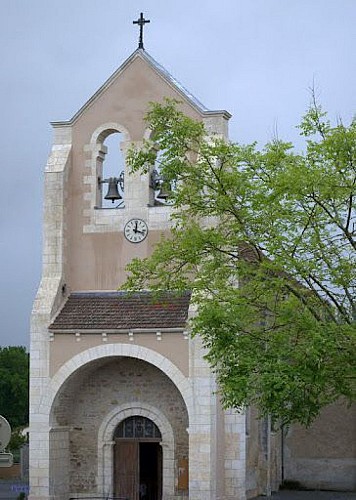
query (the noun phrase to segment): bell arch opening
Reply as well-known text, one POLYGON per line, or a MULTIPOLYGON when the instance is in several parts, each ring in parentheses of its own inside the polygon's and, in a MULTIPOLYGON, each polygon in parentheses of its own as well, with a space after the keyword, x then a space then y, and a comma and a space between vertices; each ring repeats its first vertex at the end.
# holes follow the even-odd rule
POLYGON ((151 148, 152 158, 151 156, 152 163, 149 170, 149 205, 154 206, 171 205, 172 201, 172 195, 177 185, 176 181, 169 173, 169 166, 167 158, 167 149, 162 149, 159 143, 155 142, 155 130, 147 129, 144 135, 145 140, 151 142, 152 146, 151 148), (168 166, 168 170, 164 168, 168 166))
POLYGON ((124 208, 124 187, 125 165, 125 160, 121 150, 121 144, 123 141, 123 134, 116 130, 109 129, 101 133, 98 138, 100 149, 96 161, 96 167, 98 183, 97 204, 97 208, 105 209, 124 208))
POLYGON ((175 187, 175 181, 167 176, 163 171, 163 167, 165 160, 165 150, 154 150, 155 158, 154 164, 151 166, 150 173, 150 205, 155 206, 170 205, 172 201, 171 197, 175 187))

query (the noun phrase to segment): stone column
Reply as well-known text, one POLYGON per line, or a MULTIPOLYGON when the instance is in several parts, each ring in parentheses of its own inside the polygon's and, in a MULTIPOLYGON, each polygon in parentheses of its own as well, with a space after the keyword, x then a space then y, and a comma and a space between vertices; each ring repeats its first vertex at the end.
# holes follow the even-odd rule
POLYGON ((50 389, 49 362, 49 341, 48 328, 53 312, 63 299, 61 288, 64 281, 64 271, 65 259, 64 254, 65 210, 64 205, 66 186, 66 179, 70 161, 71 143, 71 127, 57 128, 53 145, 45 170, 43 257, 43 269, 41 283, 34 304, 31 319, 30 376, 30 461, 29 465, 30 487, 30 493, 29 500, 46 500, 50 499, 49 486, 50 469, 49 464, 49 422, 50 408, 47 403, 50 389))
POLYGON ((67 500, 69 496, 69 468, 70 464, 69 455, 69 428, 65 427, 59 427, 50 429, 49 450, 50 472, 50 478, 49 485, 51 498, 58 500, 67 500))
POLYGON ((245 500, 246 496, 246 483, 245 478, 246 456, 245 416, 244 412, 239 413, 234 410, 226 410, 224 415, 225 427, 225 457, 224 461, 225 475, 225 500, 245 500))
POLYGON ((217 410, 215 393, 216 388, 215 379, 207 363, 204 359, 205 350, 200 339, 196 337, 190 341, 190 375, 194 393, 193 398, 193 414, 189 423, 189 496, 190 500, 216 500, 216 414, 217 410))
POLYGON ((102 468, 99 472, 98 477, 98 494, 103 496, 108 495, 114 495, 113 474, 113 463, 114 459, 113 454, 113 449, 116 441, 107 441, 102 443, 102 447, 103 461, 102 468))
MULTIPOLYGON (((150 200, 149 177, 149 173, 134 172, 130 172, 130 168, 126 166, 125 169, 124 197, 126 210, 134 210, 141 209, 148 206, 150 200)), ((122 141, 120 144, 120 148, 125 159, 125 165, 126 163, 126 157, 129 149, 133 147, 140 149, 142 146, 142 141, 122 141)))

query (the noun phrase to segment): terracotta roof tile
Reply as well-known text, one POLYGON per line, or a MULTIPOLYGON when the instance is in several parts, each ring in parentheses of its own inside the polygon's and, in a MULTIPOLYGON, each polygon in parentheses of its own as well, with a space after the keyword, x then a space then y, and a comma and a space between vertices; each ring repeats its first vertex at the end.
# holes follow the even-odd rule
POLYGON ((125 292, 75 292, 69 296, 62 309, 49 327, 50 331, 83 330, 98 330, 168 328, 184 328, 186 324, 190 299, 190 292, 179 295, 165 292, 158 297, 149 292, 143 292, 132 294, 125 292))

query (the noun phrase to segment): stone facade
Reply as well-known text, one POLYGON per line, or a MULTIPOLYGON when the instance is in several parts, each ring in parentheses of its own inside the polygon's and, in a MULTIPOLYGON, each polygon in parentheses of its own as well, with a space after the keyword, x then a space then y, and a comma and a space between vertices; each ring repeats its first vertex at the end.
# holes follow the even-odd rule
MULTIPOLYGON (((121 135, 120 147, 124 157, 130 144, 138 148, 149 134, 143 118, 150 102, 169 97, 180 101, 182 110, 191 117, 204 122, 209 133, 228 138, 227 126, 230 115, 225 111, 208 111, 143 50, 136 50, 69 122, 54 122, 54 141, 45 171, 43 271, 31 318, 30 445, 30 500, 64 500, 112 494, 115 477, 114 436, 116 427, 128 417, 137 416, 148 418, 157 426, 161 434, 162 464, 162 500, 172 500, 184 497, 194 500, 242 500, 277 487, 281 480, 281 450, 286 446, 287 459, 286 478, 300 477, 300 464, 308 460, 298 452, 298 442, 303 433, 299 430, 291 430, 283 444, 280 433, 272 433, 269 423, 258 422, 252 410, 246 414, 223 410, 218 397, 215 378, 204 358, 205 351, 199 338, 191 339, 186 327, 117 329, 107 328, 92 331, 79 326, 75 331, 54 331, 49 328, 73 292, 108 292, 116 290, 126 277, 125 267, 132 258, 149 256, 158 240, 170 231, 171 207, 155 205, 149 173, 142 175, 125 171, 124 208, 111 210, 101 208, 100 180, 105 174, 106 137, 113 134, 121 135), (148 227, 148 236, 141 244, 131 244, 123 235, 124 226, 132 218, 144 219, 148 227), (187 462, 189 469, 189 487, 180 488, 180 475, 187 462)), ((352 459, 351 455, 340 466, 340 485, 352 459)), ((330 458, 334 466, 340 455, 330 458)))
POLYGON ((145 128, 143 118, 149 101, 170 97, 182 100, 182 110, 197 119, 205 121, 210 132, 223 136, 227 135, 228 113, 221 111, 211 112, 204 108, 145 53, 139 50, 135 52, 78 113, 71 121, 54 123, 54 144, 46 167, 43 276, 32 314, 31 349, 31 435, 30 468, 31 500, 63 499, 112 493, 113 475, 113 434, 118 424, 128 416, 141 415, 151 419, 161 431, 163 456, 162 473, 162 495, 165 500, 188 495, 188 490, 179 491, 179 463, 186 460, 189 466, 189 499, 244 498, 244 416, 222 412, 217 395, 214 378, 203 358, 204 352, 199 339, 191 340, 184 328, 139 331, 53 332, 49 327, 72 291, 113 290, 125 280, 125 267, 132 257, 147 256, 163 233, 169 231, 171 207, 155 206, 148 176, 125 172, 125 208, 121 210, 100 209, 100 186, 97 179, 104 175, 103 166, 106 152, 105 139, 113 133, 120 133, 121 141, 120 148, 125 156, 129 144, 139 146, 149 133, 145 128), (149 227, 149 236, 139 245, 133 245, 124 239, 123 230, 125 223, 133 217, 144 219, 149 227), (225 460, 225 447, 229 458, 225 460))
MULTIPOLYGON (((154 412, 165 417, 173 431, 174 451, 173 462, 176 470, 179 459, 188 457, 188 416, 185 404, 177 388, 170 379, 157 368, 146 362, 132 358, 120 357, 90 364, 86 370, 80 371, 58 395, 53 408, 53 417, 59 426, 69 427, 70 477, 69 485, 71 493, 86 492, 93 493, 97 492, 98 466, 98 436, 100 427, 108 414, 112 414, 115 409, 118 415, 123 415, 116 409, 124 407, 128 410, 133 407, 136 414, 142 415, 142 410, 152 408, 154 412)), ((117 420, 116 425, 121 421, 117 420)))

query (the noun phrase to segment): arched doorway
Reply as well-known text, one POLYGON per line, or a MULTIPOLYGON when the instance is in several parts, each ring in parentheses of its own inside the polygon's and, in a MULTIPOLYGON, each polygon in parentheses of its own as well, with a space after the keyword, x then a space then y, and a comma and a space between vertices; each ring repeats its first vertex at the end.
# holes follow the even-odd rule
MULTIPOLYGON (((105 345, 94 347, 76 356, 54 376, 46 404, 51 406, 50 420, 52 428, 56 430, 55 438, 59 431, 67 432, 66 449, 62 439, 63 459, 52 461, 49 468, 50 481, 54 484, 62 480, 63 470, 68 470, 68 488, 70 492, 103 497, 114 496, 115 489, 114 476, 114 463, 115 431, 120 423, 130 416, 143 416, 153 421, 159 429, 162 436, 160 443, 162 450, 162 498, 173 498, 177 492, 179 460, 189 457, 189 438, 187 430, 189 426, 189 414, 194 415, 192 401, 192 389, 189 381, 169 360, 158 353, 141 346, 117 343, 109 346, 105 345)), ((55 450, 58 445, 54 442, 49 445, 55 450)))
POLYGON ((114 436, 115 445, 114 450, 114 488, 115 496, 132 500, 161 500, 162 496, 162 449, 160 443, 162 439, 161 433, 155 423, 151 420, 142 416, 136 415, 125 419, 118 425, 115 431, 114 436))

